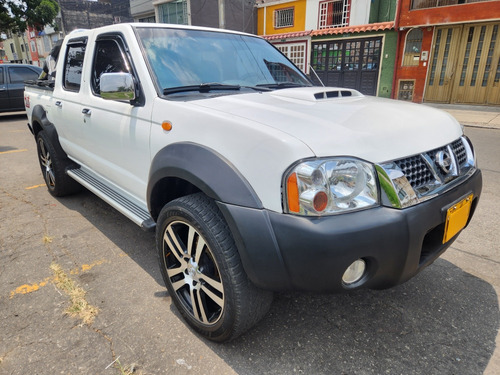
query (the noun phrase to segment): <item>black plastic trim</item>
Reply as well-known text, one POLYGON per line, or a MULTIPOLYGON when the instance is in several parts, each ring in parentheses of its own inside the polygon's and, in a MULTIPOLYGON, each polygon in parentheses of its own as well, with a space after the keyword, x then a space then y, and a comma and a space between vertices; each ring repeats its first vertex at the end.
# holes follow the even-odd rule
POLYGON ((405 282, 431 264, 452 244, 459 234, 446 243, 442 243, 446 213, 444 209, 470 192, 474 195, 469 221, 473 215, 481 194, 482 184, 482 174, 478 169, 473 176, 457 187, 433 199, 405 209, 397 209, 383 206, 361 211, 325 217, 313 218, 233 206, 219 203, 237 244, 244 268, 251 281, 261 288, 275 291, 296 290, 319 292, 343 292, 361 287, 376 289, 387 288, 405 282), (358 283, 346 286, 342 281, 342 275, 350 264, 361 257, 367 264, 366 273, 358 283))
POLYGON ((41 105, 37 105, 32 109, 31 124, 27 124, 35 137, 36 137, 36 130, 33 123, 39 124, 42 129, 47 135, 56 151, 60 156, 65 158, 66 169, 74 168, 79 168, 79 165, 75 163, 68 158, 66 153, 63 149, 60 143, 57 131, 54 125, 48 120, 46 116, 46 112, 41 105))
POLYGON ((261 209, 263 207, 260 200, 249 183, 239 171, 230 162, 217 152, 204 146, 188 142, 170 144, 158 152, 151 163, 147 193, 147 201, 151 212, 153 203, 162 192, 158 190, 158 182, 165 178, 178 178, 189 182, 214 200, 235 205, 261 209))

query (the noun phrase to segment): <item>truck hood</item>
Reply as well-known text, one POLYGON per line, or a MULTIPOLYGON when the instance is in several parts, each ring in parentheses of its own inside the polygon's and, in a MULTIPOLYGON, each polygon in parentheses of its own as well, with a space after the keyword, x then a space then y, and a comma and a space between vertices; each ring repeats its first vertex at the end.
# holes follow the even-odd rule
POLYGON ((319 87, 302 88, 285 89, 268 92, 231 95, 193 101, 189 104, 200 106, 250 120, 263 126, 272 127, 298 139, 308 146, 317 157, 336 156, 353 156, 376 163, 392 160, 434 149, 449 143, 458 138, 462 133, 461 125, 446 112, 422 105, 381 98, 364 96, 354 90, 319 87))

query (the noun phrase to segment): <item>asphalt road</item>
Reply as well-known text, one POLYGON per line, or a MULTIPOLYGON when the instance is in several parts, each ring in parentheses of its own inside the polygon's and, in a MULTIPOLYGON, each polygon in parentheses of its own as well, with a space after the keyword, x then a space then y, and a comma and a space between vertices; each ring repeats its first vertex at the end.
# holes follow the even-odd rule
POLYGON ((199 338, 182 322, 163 285, 156 258, 153 234, 145 232, 89 192, 62 199, 52 198, 45 188, 36 155, 36 145, 26 126, 25 115, 0 115, 0 374, 119 374, 121 369, 133 365, 136 373, 153 374, 500 374, 499 308, 500 274, 499 218, 500 206, 500 130, 466 127, 466 134, 474 141, 484 178, 483 196, 473 221, 448 251, 431 266, 405 284, 386 291, 364 291, 343 295, 277 294, 270 312, 258 326, 230 344, 215 344, 199 338), (86 292, 85 300, 98 309, 94 322, 89 325, 64 313, 70 302, 68 295, 56 286, 52 264, 57 265, 86 292))

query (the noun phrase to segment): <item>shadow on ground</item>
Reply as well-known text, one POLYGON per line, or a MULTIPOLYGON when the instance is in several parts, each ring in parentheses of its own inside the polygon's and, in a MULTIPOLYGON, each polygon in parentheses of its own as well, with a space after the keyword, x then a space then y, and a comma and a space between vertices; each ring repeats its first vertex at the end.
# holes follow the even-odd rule
MULTIPOLYGON (((500 315, 497 295, 492 285, 439 258, 435 263, 404 285, 385 291, 364 290, 344 295, 320 295, 283 293, 277 294, 270 311, 260 324, 243 336, 228 344, 215 344, 206 340, 206 345, 239 374, 422 374, 482 374, 495 350, 495 339, 498 334, 500 315)), ((73 198, 59 199, 60 203, 72 210, 76 210, 127 254, 159 283, 163 285, 158 267, 153 234, 145 232, 92 194, 86 191, 73 198)), ((172 311, 179 316, 172 304, 172 311)))

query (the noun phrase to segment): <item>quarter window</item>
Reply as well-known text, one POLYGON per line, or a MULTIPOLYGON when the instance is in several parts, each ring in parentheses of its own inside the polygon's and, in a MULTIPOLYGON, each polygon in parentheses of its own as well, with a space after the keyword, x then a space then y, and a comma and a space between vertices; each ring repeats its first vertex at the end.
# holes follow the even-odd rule
POLYGON ((81 43, 73 43, 68 46, 65 61, 64 75, 63 80, 64 88, 68 90, 78 92, 80 88, 81 82, 82 70, 86 46, 82 41, 81 43))

